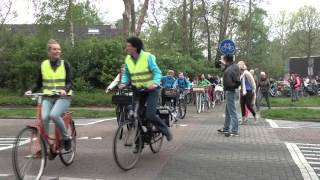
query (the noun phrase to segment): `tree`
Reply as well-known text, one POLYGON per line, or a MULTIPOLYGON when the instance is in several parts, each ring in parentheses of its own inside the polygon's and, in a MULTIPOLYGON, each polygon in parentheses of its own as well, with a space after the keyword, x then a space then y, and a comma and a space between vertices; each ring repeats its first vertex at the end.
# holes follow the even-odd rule
POLYGON ((293 32, 291 33, 289 38, 290 38, 291 49, 306 56, 307 56, 308 60, 312 54, 318 52, 315 50, 319 50, 320 36, 320 13, 316 8, 309 6, 305 6, 301 8, 294 14, 291 20, 293 32))
POLYGON ((138 22, 136 22, 136 16, 135 5, 134 0, 123 0, 125 8, 125 10, 123 14, 123 36, 125 40, 129 35, 139 36, 144 22, 145 17, 147 14, 148 7, 149 5, 149 0, 144 0, 144 2, 141 9, 139 17, 138 22), (131 19, 131 26, 130 23, 130 17, 131 19), (130 28, 130 34, 129 31, 129 26, 130 28))
POLYGON ((2 27, 6 22, 7 22, 11 20, 17 16, 17 12, 13 10, 12 6, 13 4, 13 0, 0 0, 0 31, 2 27))
POLYGON ((207 15, 208 13, 206 8, 207 6, 205 2, 205 0, 201 0, 202 2, 202 7, 203 15, 205 26, 206 35, 207 39, 207 55, 208 61, 211 61, 212 60, 211 47, 212 49, 211 44, 210 29, 209 25, 209 21, 207 15))

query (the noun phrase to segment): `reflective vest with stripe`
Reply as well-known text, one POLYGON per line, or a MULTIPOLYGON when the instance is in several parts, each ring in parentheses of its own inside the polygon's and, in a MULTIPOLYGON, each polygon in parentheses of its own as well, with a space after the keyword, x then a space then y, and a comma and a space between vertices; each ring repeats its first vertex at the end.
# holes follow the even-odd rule
MULTIPOLYGON (((63 60, 61 60, 61 64, 59 65, 55 71, 52 68, 49 60, 44 60, 41 65, 42 80, 42 84, 43 84, 42 90, 44 94, 52 94, 52 91, 57 91, 66 89, 65 88, 66 74, 65 65, 63 60)), ((68 93, 68 95, 72 95, 72 91, 71 89, 68 93)))
POLYGON ((129 54, 126 58, 125 62, 128 68, 131 78, 131 84, 136 87, 139 88, 146 88, 153 84, 153 76, 152 72, 150 72, 148 63, 148 59, 149 55, 152 55, 150 53, 141 51, 138 60, 133 60, 131 56, 129 54))

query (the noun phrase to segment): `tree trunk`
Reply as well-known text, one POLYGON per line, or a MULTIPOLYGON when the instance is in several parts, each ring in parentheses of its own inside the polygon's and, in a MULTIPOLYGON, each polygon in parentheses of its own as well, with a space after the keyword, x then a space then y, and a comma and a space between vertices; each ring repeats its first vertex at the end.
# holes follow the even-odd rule
POLYGON ((215 63, 217 64, 221 57, 221 54, 219 50, 219 44, 225 37, 227 29, 229 14, 230 4, 230 0, 223 0, 223 7, 221 7, 220 16, 220 22, 219 35, 218 46, 216 50, 216 54, 215 63))
POLYGON ((145 0, 142 8, 141 13, 139 17, 139 18, 136 31, 136 36, 139 36, 140 32, 141 32, 142 26, 144 22, 145 16, 146 16, 149 4, 149 0, 145 0))
POLYGON ((208 61, 211 61, 212 60, 211 47, 211 42, 210 33, 209 22, 207 16, 207 12, 205 2, 205 0, 202 0, 202 4, 203 14, 205 25, 207 37, 207 55, 208 61))
POLYGON ((193 9, 194 5, 194 0, 190 0, 189 9, 190 7, 189 12, 189 31, 190 29, 189 34, 189 44, 188 48, 190 56, 192 56, 193 52, 194 34, 193 36, 194 30, 194 21, 193 23, 194 19, 193 13, 194 7, 193 9))
POLYGON ((131 14, 131 33, 129 34, 134 35, 136 34, 136 22, 135 7, 134 0, 131 0, 130 8, 131 14))
POLYGON ((76 46, 75 45, 74 34, 74 28, 73 19, 72 12, 73 4, 72 0, 69 0, 68 3, 68 11, 69 17, 70 33, 70 39, 72 47, 76 46))
POLYGON ((247 37, 246 42, 247 40, 246 51, 246 59, 249 60, 252 53, 251 51, 252 47, 251 43, 252 39, 252 0, 249 0, 249 4, 248 17, 247 33, 247 37))
POLYGON ((187 27, 188 29, 187 24, 187 4, 186 0, 183 0, 183 5, 182 24, 181 22, 182 26, 182 33, 181 37, 182 41, 182 52, 185 53, 187 52, 187 46, 188 48, 187 41, 188 37, 187 36, 187 27))
POLYGON ((126 39, 128 38, 129 34, 129 25, 130 21, 129 17, 130 19, 131 10, 130 1, 132 0, 123 0, 125 6, 125 10, 123 14, 123 38, 126 39))

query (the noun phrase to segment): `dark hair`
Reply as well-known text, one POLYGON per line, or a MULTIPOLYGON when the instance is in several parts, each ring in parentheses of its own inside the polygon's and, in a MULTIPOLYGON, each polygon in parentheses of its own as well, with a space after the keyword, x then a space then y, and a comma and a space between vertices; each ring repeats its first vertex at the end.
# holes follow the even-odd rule
POLYGON ((227 62, 233 62, 234 58, 233 59, 233 55, 230 55, 228 54, 224 56, 223 59, 227 62))
POLYGON ((127 39, 126 42, 131 44, 133 47, 137 48, 137 52, 140 53, 141 51, 142 49, 143 51, 143 44, 142 40, 137 37, 131 37, 127 39))

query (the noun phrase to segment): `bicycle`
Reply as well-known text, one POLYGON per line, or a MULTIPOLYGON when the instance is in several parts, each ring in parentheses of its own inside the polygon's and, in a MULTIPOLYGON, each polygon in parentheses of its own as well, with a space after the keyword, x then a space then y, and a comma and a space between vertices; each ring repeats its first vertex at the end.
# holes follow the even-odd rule
MULTIPOLYGON (((134 102, 130 99, 122 99, 122 102, 114 102, 116 103, 127 104, 127 105, 131 104, 134 110, 130 110, 130 116, 120 125, 116 131, 113 141, 113 156, 115 161, 119 168, 126 171, 134 168, 138 161, 141 155, 144 145, 148 145, 153 153, 158 153, 162 147, 163 141, 163 136, 161 132, 156 129, 150 122, 145 119, 145 107, 139 107, 139 96, 134 94, 134 102)), ((163 119, 168 126, 170 126, 169 120, 173 118, 171 112, 168 108, 163 108, 159 107, 157 113, 161 119, 163 119)), ((136 91, 140 93, 147 91, 143 89, 141 89, 136 91)))
POLYGON ((133 96, 132 91, 128 89, 123 89, 125 90, 118 90, 116 94, 112 96, 112 103, 116 105, 116 110, 117 122, 119 126, 126 118, 129 114, 130 105, 118 103, 121 102, 126 102, 126 98, 128 102, 129 101, 133 101, 133 96))
POLYGON ((182 89, 179 89, 179 95, 178 106, 177 104, 178 108, 178 118, 180 119, 184 119, 186 115, 187 109, 187 94, 188 94, 186 90, 182 89))
POLYGON ((50 137, 48 133, 44 129, 42 125, 41 116, 41 108, 42 98, 46 94, 38 93, 27 95, 33 97, 33 99, 37 101, 36 112, 36 118, 34 124, 27 126, 19 132, 14 143, 12 154, 12 158, 13 168, 15 175, 19 180, 28 179, 32 179, 39 180, 43 173, 47 162, 47 158, 52 161, 59 154, 60 159, 65 166, 68 166, 72 164, 75 158, 76 146, 76 131, 74 122, 72 119, 72 112, 66 112, 63 114, 63 118, 68 134, 72 137, 71 148, 69 151, 63 150, 60 139, 61 135, 59 129, 55 126, 54 136, 50 137), (48 148, 50 150, 47 152, 48 148))
POLYGON ((196 94, 196 105, 197 113, 200 113, 206 109, 209 110, 210 108, 210 106, 208 94, 206 89, 202 87, 198 87, 196 88, 197 87, 193 88, 193 92, 197 93, 196 94))

